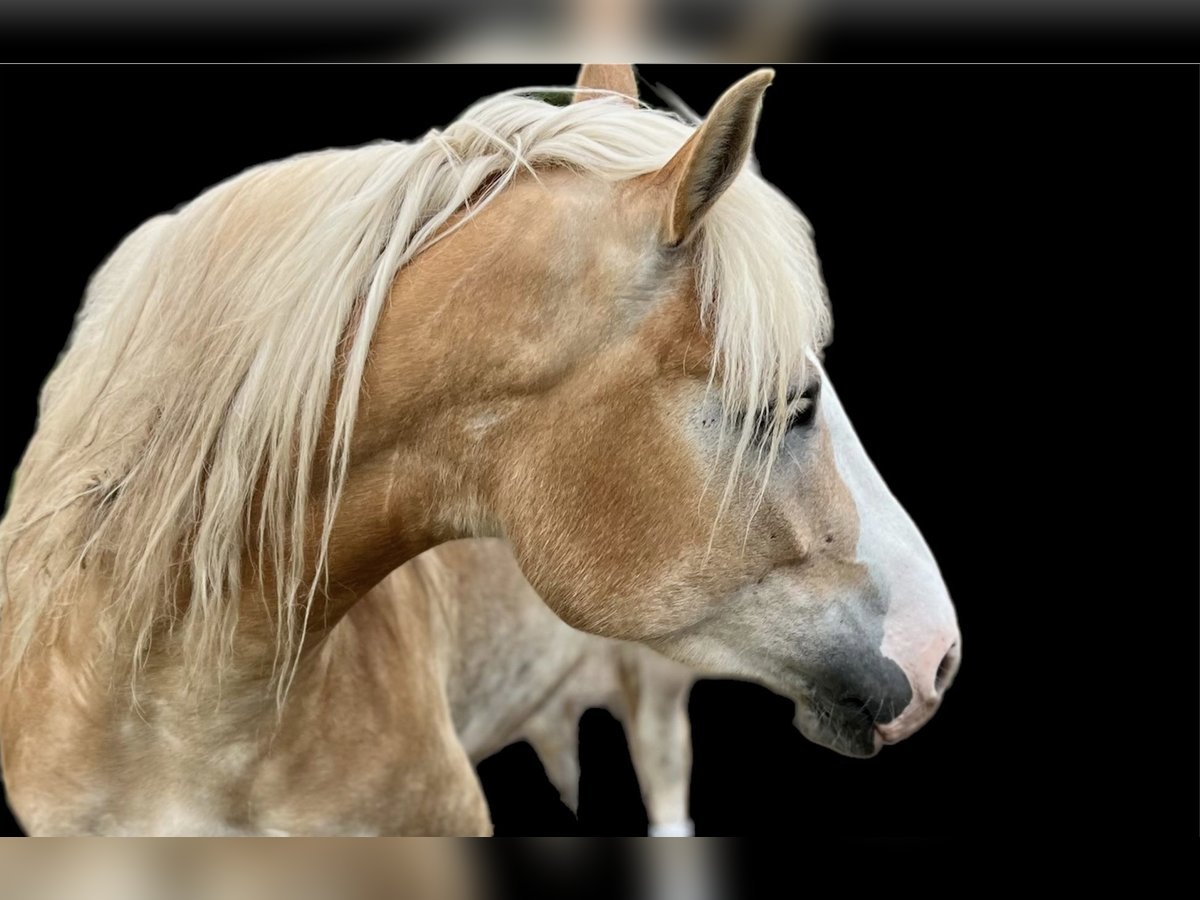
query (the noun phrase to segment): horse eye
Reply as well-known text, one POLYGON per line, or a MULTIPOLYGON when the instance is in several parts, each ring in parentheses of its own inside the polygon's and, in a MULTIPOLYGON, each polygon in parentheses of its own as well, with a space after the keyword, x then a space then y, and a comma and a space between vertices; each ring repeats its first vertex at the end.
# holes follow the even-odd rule
POLYGON ((814 420, 817 407, 817 389, 813 387, 806 390, 801 396, 796 408, 789 419, 787 427, 788 431, 811 425, 814 420))
MULTIPOLYGON (((805 390, 797 399, 794 393, 789 396, 788 407, 795 407, 787 422, 786 430, 790 432, 794 429, 803 428, 811 425, 815 418, 819 392, 819 385, 815 385, 805 390)), ((769 430, 774 414, 774 407, 768 407, 760 412, 756 426, 756 430, 760 437, 765 437, 769 430)))

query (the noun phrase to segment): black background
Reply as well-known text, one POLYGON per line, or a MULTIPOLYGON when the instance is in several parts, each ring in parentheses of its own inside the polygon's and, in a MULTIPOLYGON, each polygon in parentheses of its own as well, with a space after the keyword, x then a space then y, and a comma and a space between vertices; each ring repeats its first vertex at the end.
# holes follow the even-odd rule
MULTIPOLYGON (((763 173, 795 200, 813 222, 836 320, 827 367, 871 457, 925 534, 955 598, 964 638, 964 666, 939 715, 920 734, 868 761, 844 759, 808 743, 791 728, 791 705, 751 685, 702 681, 690 701, 696 751, 691 806, 699 834, 792 833, 819 836, 1091 835, 1195 833, 1197 786, 1197 69, 1190 67, 782 67, 766 98, 757 151, 763 173)), ((139 68, 5 70, 0 116, 0 283, 4 298, 3 470, 11 471, 32 431, 37 390, 64 342, 88 275, 131 228, 252 164, 321 147, 417 137, 498 88, 573 82, 574 67, 438 69, 365 67, 139 68)), ((583 777, 579 823, 560 805, 528 746, 511 747, 480 767, 499 833, 641 833, 646 822, 619 726, 606 713, 590 712, 582 722, 583 777)), ((643 67, 645 83, 663 82, 701 112, 748 67, 643 67)))

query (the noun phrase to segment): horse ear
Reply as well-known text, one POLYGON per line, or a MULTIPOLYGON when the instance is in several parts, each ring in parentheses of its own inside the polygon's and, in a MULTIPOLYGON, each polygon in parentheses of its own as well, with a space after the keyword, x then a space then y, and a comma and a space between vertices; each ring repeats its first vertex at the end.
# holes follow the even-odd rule
POLYGON ((576 92, 572 102, 579 102, 605 95, 594 93, 598 91, 611 91, 625 96, 628 105, 638 106, 638 92, 634 72, 631 65, 584 64, 581 68, 576 84, 576 92))
POLYGON ((704 215, 738 175, 749 157, 757 127, 763 94, 774 77, 773 69, 760 69, 731 86, 718 100, 706 118, 684 145, 653 178, 654 183, 666 187, 672 199, 667 214, 666 227, 669 243, 679 245, 692 237, 704 215))

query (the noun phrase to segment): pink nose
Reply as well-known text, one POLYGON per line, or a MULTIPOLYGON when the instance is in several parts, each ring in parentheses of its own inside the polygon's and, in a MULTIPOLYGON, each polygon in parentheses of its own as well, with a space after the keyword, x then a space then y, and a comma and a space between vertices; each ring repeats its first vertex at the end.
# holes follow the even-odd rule
POLYGON ((905 739, 921 728, 936 712, 946 689, 951 685, 961 660, 961 637, 956 635, 947 650, 944 644, 935 644, 904 668, 913 690, 912 699, 899 716, 884 724, 875 725, 884 743, 891 744, 905 739))

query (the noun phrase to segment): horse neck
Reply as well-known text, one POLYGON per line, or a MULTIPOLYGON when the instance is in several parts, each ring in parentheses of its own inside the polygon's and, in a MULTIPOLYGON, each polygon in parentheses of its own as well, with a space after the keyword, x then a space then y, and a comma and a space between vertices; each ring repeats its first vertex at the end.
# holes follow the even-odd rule
MULTIPOLYGON (((332 624, 391 572, 429 548, 457 538, 496 534, 497 526, 482 515, 477 489, 490 465, 484 446, 474 442, 466 453, 464 436, 442 413, 446 396, 456 382, 454 330, 437 319, 451 286, 435 246, 398 274, 372 343, 371 359, 362 387, 359 411, 351 441, 346 481, 330 535, 328 571, 331 590, 322 620, 332 624)), ((319 511, 312 530, 314 547, 321 525, 319 511)), ((316 495, 323 496, 324 486, 317 486, 316 495)))

